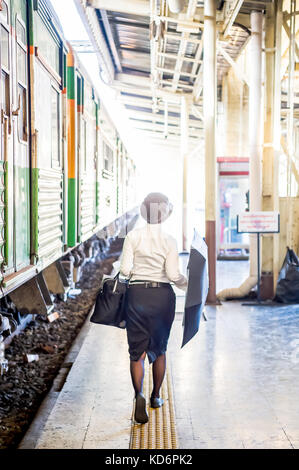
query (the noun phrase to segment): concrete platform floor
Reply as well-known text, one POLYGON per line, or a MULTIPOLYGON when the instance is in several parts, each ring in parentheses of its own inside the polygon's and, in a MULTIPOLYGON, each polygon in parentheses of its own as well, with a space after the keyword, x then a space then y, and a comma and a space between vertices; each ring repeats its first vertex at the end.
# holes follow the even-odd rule
MULTIPOLYGON (((299 306, 265 307, 245 307, 236 301, 224 303, 220 306, 206 308, 207 322, 202 321, 199 332, 191 342, 181 349, 182 333, 182 312, 185 298, 180 295, 177 299, 177 312, 169 343, 168 359, 172 375, 179 445, 181 449, 242 448, 299 448, 299 380, 299 306)), ((126 338, 126 332, 115 328, 91 324, 86 326, 84 341, 66 382, 42 428, 35 427, 35 434, 24 439, 21 448, 67 448, 72 449, 85 448, 127 449, 129 445, 133 399, 133 393, 130 380, 126 338)), ((220 288, 239 284, 247 274, 248 263, 244 262, 218 262, 218 273, 222 281, 220 288)))

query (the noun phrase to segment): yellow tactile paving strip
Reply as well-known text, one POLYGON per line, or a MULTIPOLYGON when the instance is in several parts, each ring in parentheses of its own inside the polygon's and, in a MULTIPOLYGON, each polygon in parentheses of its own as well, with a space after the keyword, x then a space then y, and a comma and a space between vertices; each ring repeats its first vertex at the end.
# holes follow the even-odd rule
POLYGON ((152 389, 152 370, 147 362, 145 365, 145 372, 143 392, 147 402, 147 409, 149 417, 148 423, 144 424, 139 424, 134 421, 134 414, 135 408, 133 405, 131 434, 130 443, 130 449, 178 449, 178 441, 176 429, 173 397, 172 388, 171 376, 168 366, 167 368, 166 375, 161 390, 161 396, 164 400, 163 407, 154 409, 150 407, 150 396, 152 389))

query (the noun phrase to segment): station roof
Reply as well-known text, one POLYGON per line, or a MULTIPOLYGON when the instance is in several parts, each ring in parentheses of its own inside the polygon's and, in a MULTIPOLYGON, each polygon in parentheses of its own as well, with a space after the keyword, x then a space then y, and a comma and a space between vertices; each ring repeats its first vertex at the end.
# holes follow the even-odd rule
MULTIPOLYGON (((189 119, 189 131, 190 141, 197 141, 203 132, 202 113, 202 88, 203 30, 203 1, 195 0, 185 0, 185 6, 180 14, 171 13, 167 0, 88 0, 85 8, 83 0, 76 0, 83 11, 94 9, 97 25, 105 41, 110 57, 114 74, 107 74, 109 83, 119 91, 120 98, 127 109, 130 118, 135 128, 144 131, 155 139, 165 140, 165 136, 175 141, 180 140, 180 98, 182 94, 191 98, 192 104, 189 119)), ((217 0, 217 23, 219 32, 217 58, 217 74, 218 90, 221 94, 222 79, 246 46, 250 37, 250 11, 265 11, 271 0, 251 0, 247 1, 237 0, 217 0)))

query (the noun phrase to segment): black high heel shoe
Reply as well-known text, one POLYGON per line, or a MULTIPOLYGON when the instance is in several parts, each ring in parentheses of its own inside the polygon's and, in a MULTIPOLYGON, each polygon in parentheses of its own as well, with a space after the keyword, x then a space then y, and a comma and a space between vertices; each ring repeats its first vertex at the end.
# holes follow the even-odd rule
POLYGON ((164 400, 162 398, 158 397, 151 397, 150 401, 152 409, 153 408, 157 408, 161 407, 164 403, 164 400))
POLYGON ((149 421, 148 420, 148 415, 146 409, 146 401, 144 396, 142 393, 138 393, 136 396, 135 412, 135 416, 134 417, 136 422, 143 424, 144 424, 149 421))

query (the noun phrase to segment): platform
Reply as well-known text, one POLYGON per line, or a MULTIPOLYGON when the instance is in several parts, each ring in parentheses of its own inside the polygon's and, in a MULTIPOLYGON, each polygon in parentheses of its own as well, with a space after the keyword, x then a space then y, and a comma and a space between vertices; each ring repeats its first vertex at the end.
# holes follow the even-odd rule
MULTIPOLYGON (((243 307, 238 301, 226 302, 216 307, 208 306, 206 310, 208 321, 201 323, 199 334, 181 350, 182 332, 182 312, 184 299, 181 295, 177 300, 177 312, 170 338, 168 354, 168 369, 174 401, 175 425, 178 449, 251 448, 299 448, 299 414, 297 402, 299 394, 299 306, 272 308, 243 307)), ((133 391, 131 384, 125 331, 114 328, 86 323, 82 333, 79 351, 65 383, 44 423, 40 422, 40 427, 33 425, 21 444, 20 448, 53 449, 129 449, 132 427, 133 391)), ((229 266, 224 262, 219 262, 218 275, 229 266)), ((246 263, 241 266, 245 274, 246 263)))

